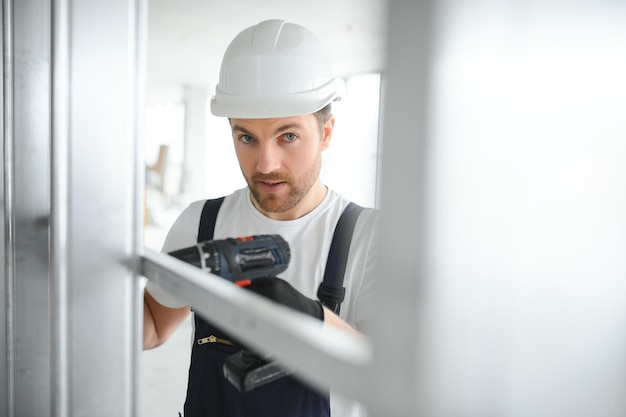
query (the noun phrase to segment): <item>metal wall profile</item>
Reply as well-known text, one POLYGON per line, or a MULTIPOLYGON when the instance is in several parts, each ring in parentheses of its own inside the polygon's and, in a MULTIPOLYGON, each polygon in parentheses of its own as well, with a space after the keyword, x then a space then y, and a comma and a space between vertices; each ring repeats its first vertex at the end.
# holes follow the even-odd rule
POLYGON ((13 134, 12 99, 13 95, 12 36, 11 3, 3 1, 0 10, 0 25, 2 36, 2 53, 0 57, 0 61, 3 73, 3 78, 0 87, 2 94, 0 105, 2 117, 0 121, 2 136, 2 146, 0 150, 2 158, 2 169, 0 173, 3 186, 0 191, 2 220, 0 224, 0 239, 3 281, 0 287, 0 310, 2 314, 0 324, 0 386, 0 402, 1 406, 0 411, 9 416, 13 406, 14 383, 13 379, 14 347, 9 341, 13 338, 14 333, 13 306, 14 294, 13 267, 14 267, 12 237, 13 224, 12 195, 12 176, 13 134))
POLYGON ((138 136, 143 73, 142 64, 145 24, 145 1, 121 0, 98 2, 32 0, 2 2, 3 63, 2 112, 2 172, 3 176, 2 213, 3 270, 0 360, 0 414, 8 416, 138 416, 137 380, 140 347, 141 293, 137 272, 141 225, 140 190, 142 186, 138 136))
POLYGON ((141 1, 118 0, 103 2, 84 2, 67 0, 53 4, 53 100, 56 106, 52 110, 52 181, 53 185, 51 244, 54 268, 51 280, 56 309, 52 326, 55 339, 54 364, 55 415, 106 415, 133 416, 138 414, 137 378, 140 343, 140 284, 136 272, 140 230, 140 183, 138 133, 142 73, 139 41, 143 39, 145 3, 141 1))
POLYGON ((50 95, 50 55, 49 44, 50 16, 40 2, 29 1, 21 2, 4 1, 2 9, 3 33, 3 107, 4 237, 3 270, 4 274, 3 321, 6 339, 2 346, 6 359, 3 363, 5 370, 2 375, 7 387, 5 401, 1 401, 4 414, 9 415, 44 415, 49 412, 50 392, 47 382, 50 378, 49 345, 46 341, 50 339, 48 288, 49 260, 48 256, 49 242, 48 234, 50 163, 49 157, 50 95), (33 31, 26 22, 39 29, 33 31))

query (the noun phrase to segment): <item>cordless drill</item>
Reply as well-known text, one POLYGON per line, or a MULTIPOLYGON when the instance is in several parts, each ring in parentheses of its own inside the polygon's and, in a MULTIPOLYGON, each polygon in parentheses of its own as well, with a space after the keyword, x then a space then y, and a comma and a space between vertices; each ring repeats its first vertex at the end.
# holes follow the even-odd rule
MULTIPOLYGON (((290 260, 290 248, 287 242, 279 235, 256 235, 245 237, 206 241, 190 247, 168 253, 169 255, 242 286, 248 286, 252 281, 275 277, 280 273, 286 270, 290 260)), ((241 392, 246 392, 292 373, 278 364, 269 361, 252 352, 244 350, 227 358, 223 368, 225 377, 241 392)))

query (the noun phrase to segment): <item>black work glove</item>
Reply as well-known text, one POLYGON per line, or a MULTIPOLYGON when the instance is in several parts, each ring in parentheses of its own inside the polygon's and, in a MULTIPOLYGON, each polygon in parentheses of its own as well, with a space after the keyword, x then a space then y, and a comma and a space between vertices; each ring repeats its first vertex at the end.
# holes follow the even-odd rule
POLYGON ((284 280, 276 277, 271 278, 255 280, 249 285, 244 287, 273 301, 322 320, 324 320, 324 314, 322 305, 319 301, 309 299, 284 280))

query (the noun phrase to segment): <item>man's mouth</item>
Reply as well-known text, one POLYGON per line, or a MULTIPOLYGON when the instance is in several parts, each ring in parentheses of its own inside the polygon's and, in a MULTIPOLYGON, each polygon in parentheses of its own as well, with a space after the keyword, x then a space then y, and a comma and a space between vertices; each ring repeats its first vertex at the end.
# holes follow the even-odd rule
POLYGON ((286 185, 288 183, 286 181, 272 180, 260 180, 256 182, 262 190, 270 192, 274 192, 279 190, 283 188, 282 187, 286 185))

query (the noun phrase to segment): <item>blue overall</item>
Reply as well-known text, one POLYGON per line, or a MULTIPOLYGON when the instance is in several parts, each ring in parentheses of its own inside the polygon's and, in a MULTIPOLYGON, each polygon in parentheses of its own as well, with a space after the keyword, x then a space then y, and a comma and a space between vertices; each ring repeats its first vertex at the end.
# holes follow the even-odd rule
MULTIPOLYGON (((189 370, 187 396, 184 407, 185 417, 330 417, 329 393, 315 390, 292 376, 287 376, 247 392, 240 392, 224 377, 223 366, 225 359, 241 350, 227 333, 195 315, 195 333, 189 370)), ((346 259, 340 259, 334 269, 340 272, 339 282, 330 282, 326 275, 331 275, 327 266, 324 281, 317 295, 323 303, 338 313, 344 290, 342 286, 346 259)), ((330 252, 341 258, 347 258, 353 227, 361 208, 351 203, 349 207, 353 213, 348 221, 340 221, 336 230, 330 252), (349 235, 340 240, 346 243, 335 244, 341 222, 348 223, 349 235), (343 246, 343 249, 332 249, 337 246, 343 246)), ((217 214, 223 198, 207 201, 202 212, 199 228, 198 242, 212 240, 217 214)), ((329 262, 336 264, 329 255, 329 262)))

